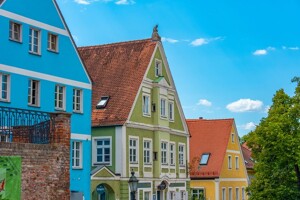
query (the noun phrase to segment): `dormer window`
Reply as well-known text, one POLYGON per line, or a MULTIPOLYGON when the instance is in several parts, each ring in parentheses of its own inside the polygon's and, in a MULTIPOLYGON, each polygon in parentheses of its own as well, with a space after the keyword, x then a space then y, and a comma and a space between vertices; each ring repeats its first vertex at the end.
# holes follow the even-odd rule
POLYGON ((201 165, 207 165, 210 155, 210 153, 203 153, 201 157, 200 164, 201 165))
POLYGON ((162 62, 159 60, 155 60, 155 76, 157 77, 162 76, 162 62))
POLYGON ((105 108, 108 102, 109 98, 109 96, 102 96, 100 100, 96 106, 97 109, 101 109, 105 108))

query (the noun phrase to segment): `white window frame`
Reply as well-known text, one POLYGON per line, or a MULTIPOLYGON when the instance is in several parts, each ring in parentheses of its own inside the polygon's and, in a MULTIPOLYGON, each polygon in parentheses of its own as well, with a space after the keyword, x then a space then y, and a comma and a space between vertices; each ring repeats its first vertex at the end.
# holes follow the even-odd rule
POLYGON ((195 193, 193 193, 193 190, 198 190, 196 195, 198 196, 197 199, 198 197, 199 199, 199 193, 200 195, 199 190, 203 190, 203 194, 205 198, 206 194, 205 193, 205 188, 203 187, 198 187, 194 188, 191 188, 191 199, 195 193))
POLYGON ((235 156, 235 167, 237 171, 239 168, 239 156, 235 156))
POLYGON ((169 119, 170 121, 174 122, 174 115, 175 117, 174 113, 174 109, 175 111, 174 106, 174 102, 173 101, 169 101, 168 104, 169 119))
POLYGON ((163 76, 162 75, 162 61, 157 59, 155 59, 155 77, 163 76))
POLYGON ((149 193, 149 200, 153 199, 151 198, 152 196, 151 195, 151 191, 145 190, 143 192, 143 200, 146 200, 145 195, 145 193, 149 193))
POLYGON ((239 200, 240 198, 239 194, 240 196, 239 192, 240 194, 239 190, 240 191, 238 187, 237 186, 235 192, 236 196, 235 194, 236 198, 236 200, 239 200))
POLYGON ((82 164, 83 158, 82 160, 83 152, 82 154, 83 150, 83 145, 81 141, 73 141, 72 144, 72 169, 82 169, 82 164), (79 144, 79 149, 75 148, 76 145, 74 144, 79 144), (77 150, 79 155, 77 157, 76 155, 75 157, 77 150), (76 161, 77 159, 79 162, 79 163, 77 166, 76 161))
POLYGON ((232 156, 230 155, 228 155, 228 169, 232 169, 232 156))
POLYGON ((162 167, 166 167, 168 164, 168 141, 162 140, 160 144, 161 156, 161 163, 162 167))
POLYGON ((93 144, 92 142, 93 148, 93 153, 92 151, 93 158, 92 156, 93 165, 102 165, 111 166, 112 164, 112 137, 108 136, 96 136, 98 137, 93 137, 93 144), (101 139, 104 143, 104 140, 109 140, 110 144, 108 145, 110 146, 102 144, 102 151, 103 161, 101 162, 97 160, 98 152, 98 146, 97 142, 100 141, 101 139), (109 149, 109 153, 110 151, 109 158, 109 162, 105 161, 104 157, 105 157, 104 149, 108 147, 109 149))
POLYGON ((0 101, 7 102, 11 101, 10 100, 10 75, 5 73, 0 73, 0 101), (6 76, 6 87, 4 91, 3 89, 3 84, 4 84, 3 80, 3 76, 6 76), (4 94, 3 96, 3 93, 6 93, 6 98, 3 98, 4 94))
POLYGON ((137 165, 138 167, 139 159, 139 138, 137 137, 130 136, 129 139, 129 159, 130 165, 137 165), (131 146, 131 140, 134 141, 136 141, 136 146, 131 146), (132 153, 135 152, 135 156, 135 160, 133 159, 134 157, 133 158, 134 155, 131 155, 131 151, 132 153))
POLYGON ((224 186, 222 189, 222 200, 226 200, 226 188, 224 186))
POLYGON ((184 157, 186 157, 185 153, 186 155, 185 144, 183 143, 179 143, 178 146, 178 159, 179 167, 181 168, 185 168, 186 164, 185 162, 186 158, 184 157), (180 147, 182 147, 183 152, 180 151, 180 147), (181 155, 182 157, 182 163, 181 160, 181 155))
POLYGON ((229 187, 228 190, 228 200, 234 200, 232 199, 233 197, 233 192, 231 187, 229 187))
POLYGON ((28 92, 28 105, 31 106, 40 106, 40 81, 33 79, 29 79, 28 92), (34 85, 35 83, 35 87, 34 89, 34 85), (35 102, 34 104, 34 100, 35 98, 35 102))
POLYGON ((146 138, 147 139, 143 139, 143 157, 144 165, 148 165, 146 166, 152 165, 152 139, 146 138), (146 156, 149 158, 149 162, 145 162, 146 154, 147 151, 149 154, 149 156, 146 156), (149 143, 149 147, 147 148, 145 147, 145 143, 149 143))
POLYGON ((16 42, 20 42, 21 44, 22 40, 22 24, 12 21, 10 21, 9 24, 9 39, 16 42), (19 27, 19 30, 17 30, 16 26, 19 27), (19 38, 15 37, 16 35, 17 34, 19 38))
POLYGON ((231 142, 234 143, 235 143, 235 138, 234 133, 231 133, 231 142))
POLYGON ((161 118, 167 118, 167 99, 163 97, 161 97, 160 100, 160 114, 161 118))
POLYGON ((62 85, 57 84, 56 86, 55 84, 55 109, 58 110, 63 110, 64 112, 66 105, 65 106, 66 99, 66 87, 62 85), (58 92, 60 91, 60 88, 62 88, 62 93, 58 92), (59 106, 60 101, 62 104, 62 106, 59 106), (61 99, 59 98, 62 97, 61 99))
POLYGON ((29 32, 30 30, 29 37, 29 51, 30 53, 40 55, 41 53, 41 30, 31 27, 30 26, 29 32), (36 31, 38 35, 37 36, 37 43, 34 42, 34 34, 36 31), (34 50, 34 47, 37 46, 37 51, 34 50))
POLYGON ((176 150, 176 144, 174 142, 170 142, 169 145, 169 155, 170 153, 169 159, 170 159, 169 163, 172 168, 175 168, 176 166, 176 153, 175 148, 176 150), (171 151, 171 146, 173 146, 173 148, 171 151), (172 161, 173 159, 173 163, 172 161))
POLYGON ((246 198, 245 189, 246 188, 242 187, 242 200, 245 200, 246 198))
POLYGON ((47 41, 48 39, 47 44, 47 50, 54 52, 58 52, 58 44, 59 38, 58 40, 58 35, 50 32, 48 32, 48 36, 47 41), (54 37, 54 43, 52 40, 54 37), (54 44, 54 46, 56 47, 52 48, 54 44))
POLYGON ((150 117, 151 115, 151 105, 150 101, 151 103, 150 98, 151 100, 150 96, 151 98, 150 94, 143 94, 142 97, 142 110, 143 116, 150 117), (147 105, 146 106, 146 101, 147 101, 147 105), (146 100, 147 98, 148 100, 146 100))
POLYGON ((78 113, 83 113, 83 91, 82 89, 74 88, 73 89, 73 112, 78 113), (77 92, 79 91, 79 97, 77 93, 77 92), (79 106, 79 109, 76 107, 79 106))

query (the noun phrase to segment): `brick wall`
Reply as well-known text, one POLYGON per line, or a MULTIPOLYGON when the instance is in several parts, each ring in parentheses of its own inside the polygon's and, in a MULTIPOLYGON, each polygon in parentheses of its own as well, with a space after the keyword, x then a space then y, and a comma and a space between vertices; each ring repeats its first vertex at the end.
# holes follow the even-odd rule
POLYGON ((22 171, 21 196, 22 200, 32 199, 33 200, 70 200, 70 176, 69 172, 70 160, 70 115, 63 113, 54 113, 55 121, 55 135, 59 136, 60 140, 49 144, 9 143, 0 143, 0 156, 20 156, 22 160, 22 171))

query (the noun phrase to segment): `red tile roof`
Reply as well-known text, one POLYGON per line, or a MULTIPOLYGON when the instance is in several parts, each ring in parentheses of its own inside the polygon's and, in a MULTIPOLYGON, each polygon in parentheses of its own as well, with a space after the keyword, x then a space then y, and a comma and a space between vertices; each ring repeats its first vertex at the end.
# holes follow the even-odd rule
POLYGON ((144 40, 140 40, 103 45, 83 47, 78 48, 81 57, 86 66, 88 71, 91 76, 93 81, 92 102, 92 126, 98 126, 121 125, 125 123, 128 117, 144 75, 149 64, 157 43, 148 38, 144 40), (107 105, 105 109, 96 109, 97 104, 101 98, 101 96, 108 96, 110 97, 107 105))
POLYGON ((241 147, 241 148, 245 162, 245 165, 247 169, 251 169, 252 171, 254 168, 254 162, 251 156, 252 156, 252 152, 251 150, 247 145, 247 143, 243 143, 241 147))
POLYGON ((221 119, 213 120, 199 119, 194 120, 187 120, 187 124, 191 135, 190 142, 190 154, 191 172, 190 174, 191 178, 215 178, 220 176, 221 171, 228 143, 231 133, 232 126, 234 125, 234 119, 221 119), (210 153, 210 157, 208 161, 207 165, 203 165, 199 166, 199 161, 203 153, 210 153))

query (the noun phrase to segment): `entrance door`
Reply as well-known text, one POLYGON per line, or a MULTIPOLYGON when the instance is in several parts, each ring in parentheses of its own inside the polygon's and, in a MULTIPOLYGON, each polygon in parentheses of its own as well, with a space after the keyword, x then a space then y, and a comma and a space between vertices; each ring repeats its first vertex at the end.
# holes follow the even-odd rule
POLYGON ((106 200, 106 196, 105 192, 103 193, 98 194, 98 200, 106 200))
POLYGON ((157 191, 157 200, 161 200, 160 196, 161 194, 161 192, 159 191, 157 191))

